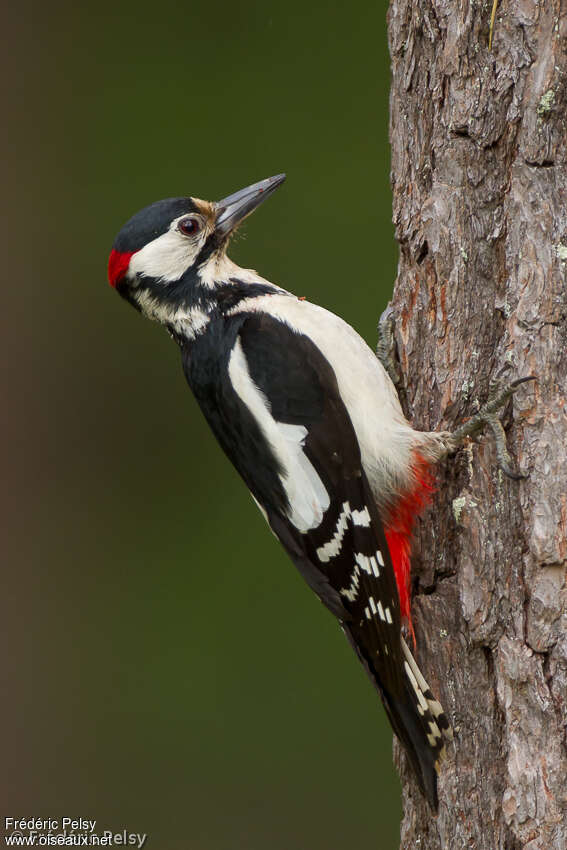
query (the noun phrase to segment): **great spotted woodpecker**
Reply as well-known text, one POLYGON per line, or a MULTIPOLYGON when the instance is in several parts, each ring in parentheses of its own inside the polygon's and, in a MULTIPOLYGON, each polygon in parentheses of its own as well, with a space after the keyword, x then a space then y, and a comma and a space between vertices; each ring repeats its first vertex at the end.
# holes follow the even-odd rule
POLYGON ((337 316, 269 282, 254 271, 238 267, 225 255, 229 239, 236 226, 282 183, 286 175, 276 175, 214 203, 187 196, 157 201, 134 215, 119 232, 110 255, 108 273, 111 285, 144 315, 163 324, 180 347, 185 376, 220 445, 239 472, 271 528, 311 588, 338 620, 380 695, 393 729, 406 750, 419 784, 434 810, 437 806, 437 767, 451 731, 447 718, 420 671, 407 644, 412 635, 409 592, 410 544, 413 523, 430 496, 432 464, 456 447, 460 439, 488 421, 498 431, 495 412, 516 388, 510 387, 458 434, 415 431, 405 419, 393 384, 384 367, 358 334, 337 316))

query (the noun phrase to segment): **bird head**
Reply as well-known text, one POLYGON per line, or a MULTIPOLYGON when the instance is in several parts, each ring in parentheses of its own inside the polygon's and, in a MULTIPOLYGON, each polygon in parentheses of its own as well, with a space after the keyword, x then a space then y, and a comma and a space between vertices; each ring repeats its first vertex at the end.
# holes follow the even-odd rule
POLYGON ((115 240, 109 257, 108 276, 111 286, 141 311, 153 319, 168 321, 172 313, 182 308, 190 308, 202 298, 204 290, 210 290, 229 276, 229 267, 234 268, 226 256, 229 239, 239 224, 285 181, 285 174, 280 174, 249 186, 216 202, 211 202, 192 197, 171 198, 155 202, 138 212, 122 227, 115 240))

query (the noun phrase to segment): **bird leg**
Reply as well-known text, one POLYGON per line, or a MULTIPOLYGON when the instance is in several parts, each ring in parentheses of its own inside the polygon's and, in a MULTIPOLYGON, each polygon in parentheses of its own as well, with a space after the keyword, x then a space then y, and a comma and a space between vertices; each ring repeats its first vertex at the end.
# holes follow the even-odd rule
MULTIPOLYGON (((420 432, 423 437, 423 448, 432 460, 438 461, 455 452, 460 448, 466 438, 475 436, 487 426, 491 429, 494 439, 498 465, 509 478, 517 480, 527 477, 515 469, 507 447, 505 432, 500 418, 498 414, 521 385, 526 382, 536 380, 536 376, 527 376, 513 381, 504 387, 500 386, 493 388, 488 400, 472 418, 452 432, 420 432)), ((378 323, 379 337, 376 354, 397 390, 403 389, 403 380, 396 354, 396 347, 394 333, 395 323, 392 308, 389 304, 382 314, 378 323)))
POLYGON ((507 447, 505 432, 500 418, 498 414, 517 390, 519 386, 529 381, 537 380, 536 376, 527 376, 513 381, 503 388, 499 387, 493 390, 488 400, 473 417, 450 434, 447 443, 447 454, 456 451, 467 437, 472 437, 487 426, 491 429, 494 439, 498 465, 509 478, 517 480, 524 479, 526 475, 515 470, 507 447))
POLYGON ((515 469, 507 447, 505 432, 500 418, 498 414, 520 386, 526 382, 537 380, 536 376, 527 376, 513 381, 504 387, 498 387, 492 391, 487 401, 473 417, 452 432, 447 431, 437 432, 422 432, 424 437, 423 445, 426 452, 432 460, 438 461, 455 452, 460 448, 466 438, 475 436, 487 426, 491 429, 494 439, 498 465, 501 470, 511 479, 518 480, 528 477, 515 469))

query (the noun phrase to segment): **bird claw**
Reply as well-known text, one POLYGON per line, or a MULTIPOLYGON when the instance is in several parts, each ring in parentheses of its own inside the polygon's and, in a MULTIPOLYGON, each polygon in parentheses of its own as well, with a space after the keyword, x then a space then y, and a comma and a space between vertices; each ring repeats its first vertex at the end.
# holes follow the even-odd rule
POLYGON ((536 381, 538 377, 531 375, 511 381, 504 389, 495 388, 488 400, 472 418, 462 425, 451 434, 450 441, 453 450, 457 449, 467 437, 473 436, 488 425, 491 429, 494 437, 498 466, 506 476, 514 480, 519 480, 527 478, 526 474, 520 472, 515 469, 507 447, 505 432, 501 421, 497 414, 514 394, 519 386, 529 381, 536 381))
MULTIPOLYGON (((507 447, 505 431, 498 414, 521 385, 527 382, 538 380, 536 376, 531 375, 516 379, 502 388, 501 383, 497 381, 491 388, 491 392, 487 401, 473 417, 453 432, 433 433, 428 435, 438 445, 429 447, 433 457, 438 459, 458 450, 466 438, 474 436, 488 425, 491 429, 494 439, 498 465, 505 475, 514 480, 526 479, 527 475, 515 469, 513 462, 507 447)), ((390 303, 380 317, 378 324, 379 339, 376 350, 376 354, 398 392, 403 391, 403 380, 396 352, 394 311, 390 303)))

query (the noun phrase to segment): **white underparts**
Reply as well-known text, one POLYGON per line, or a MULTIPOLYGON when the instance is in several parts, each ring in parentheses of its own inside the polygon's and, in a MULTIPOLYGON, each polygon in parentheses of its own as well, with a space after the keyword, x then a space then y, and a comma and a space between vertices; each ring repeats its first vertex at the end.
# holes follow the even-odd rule
POLYGON ((283 471, 280 477, 289 505, 287 516, 294 526, 302 533, 318 526, 330 504, 330 498, 317 472, 303 451, 304 442, 308 432, 304 426, 278 422, 273 418, 269 401, 253 381, 249 371, 247 361, 239 339, 238 338, 231 354, 228 369, 231 382, 236 393, 252 414, 275 455, 283 471))

